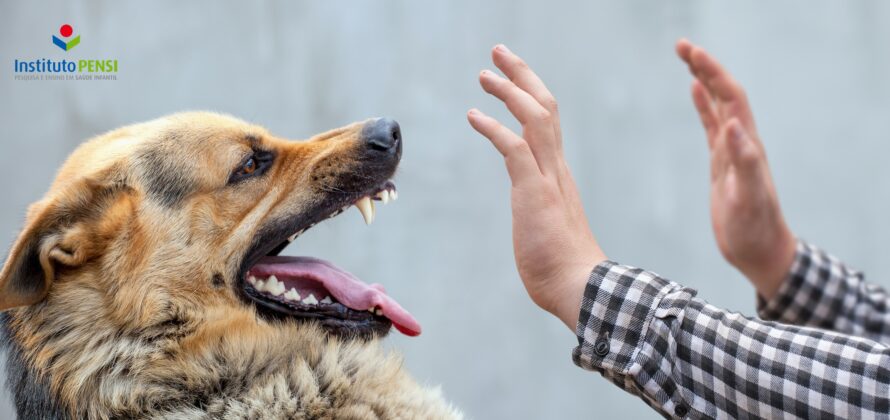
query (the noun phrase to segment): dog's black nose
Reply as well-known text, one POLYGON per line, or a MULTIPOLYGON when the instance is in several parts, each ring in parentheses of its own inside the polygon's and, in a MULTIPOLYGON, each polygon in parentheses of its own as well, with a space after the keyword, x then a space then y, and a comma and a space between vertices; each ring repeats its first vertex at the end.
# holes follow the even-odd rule
POLYGON ((364 125, 362 132, 363 141, 372 149, 383 152, 399 152, 401 144, 401 134, 399 124, 394 120, 390 118, 379 118, 364 125))

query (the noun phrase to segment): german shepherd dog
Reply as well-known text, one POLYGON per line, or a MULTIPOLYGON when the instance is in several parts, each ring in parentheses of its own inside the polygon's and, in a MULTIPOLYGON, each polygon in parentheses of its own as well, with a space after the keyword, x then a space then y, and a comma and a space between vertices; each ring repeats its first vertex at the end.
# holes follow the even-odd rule
POLYGON ((20 419, 110 418, 399 419, 461 418, 461 414, 444 401, 438 389, 421 388, 402 368, 400 357, 382 349, 378 341, 392 326, 409 335, 420 334, 419 324, 377 285, 368 285, 326 261, 307 257, 284 257, 276 255, 305 230, 355 204, 369 223, 374 218, 374 201, 395 199, 395 187, 389 180, 400 161, 402 142, 399 126, 391 119, 374 119, 326 132, 302 142, 287 141, 232 117, 211 113, 184 113, 117 129, 84 143, 66 161, 46 196, 29 208, 24 229, 14 243, 0 274, 0 305, 9 383, 20 419))

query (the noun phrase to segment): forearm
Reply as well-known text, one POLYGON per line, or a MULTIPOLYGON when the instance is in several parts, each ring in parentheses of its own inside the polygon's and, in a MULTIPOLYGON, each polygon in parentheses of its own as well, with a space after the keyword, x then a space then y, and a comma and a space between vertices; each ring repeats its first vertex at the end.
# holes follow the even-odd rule
POLYGON ((823 331, 749 319, 720 309, 694 297, 695 292, 646 271, 606 262, 596 267, 585 291, 578 327, 579 345, 572 356, 580 367, 598 371, 622 388, 643 398, 665 416, 672 417, 749 417, 862 417, 890 411, 890 349, 870 340, 823 331))
POLYGON ((801 241, 797 245, 797 251, 792 265, 783 283, 774 297, 770 300, 758 295, 758 312, 761 318, 791 324, 824 328, 839 332, 868 338, 879 342, 890 343, 890 298, 882 287, 866 282, 862 273, 849 267, 836 258, 814 246, 801 241))

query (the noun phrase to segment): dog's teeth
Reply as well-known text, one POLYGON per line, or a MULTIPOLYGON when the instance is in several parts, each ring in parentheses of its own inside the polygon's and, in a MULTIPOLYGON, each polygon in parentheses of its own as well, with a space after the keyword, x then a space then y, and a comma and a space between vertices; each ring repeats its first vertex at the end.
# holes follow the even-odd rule
POLYGON ((374 313, 374 314, 378 316, 382 316, 383 314, 382 310, 379 308, 375 308, 374 313))
POLYGON ((331 296, 327 296, 320 301, 320 302, 324 304, 331 304, 333 303, 330 297, 331 296))
POLYGON ((308 228, 305 228, 298 231, 289 237, 288 240, 289 242, 293 242, 296 238, 304 233, 308 228))
POLYGON ((266 291, 265 280, 261 279, 257 279, 256 283, 255 284, 255 289, 258 291, 266 291))
POLYGON ((309 294, 309 296, 302 300, 302 303, 305 304, 310 305, 314 305, 318 304, 318 301, 313 294, 309 294))
POLYGON ((390 198, 391 201, 395 201, 398 197, 397 191, 394 189, 392 190, 391 190, 389 194, 390 198))
POLYGON ((390 200, 390 195, 388 190, 385 189, 377 193, 377 197, 381 200, 383 204, 387 204, 390 200))
POLYGON ((296 301, 296 302, 300 301, 301 297, 294 287, 290 289, 284 295, 285 299, 292 301, 296 301))
POLYGON ((253 285, 255 285, 257 281, 256 277, 251 275, 250 277, 249 275, 248 281, 253 285))
POLYGON ((366 196, 356 201, 355 205, 359 210, 363 218, 367 225, 369 225, 373 222, 375 214, 375 210, 374 205, 371 199, 366 196))
POLYGON ((266 291, 274 295, 274 296, 278 296, 282 295, 285 291, 285 287, 283 282, 279 282, 276 277, 273 275, 269 277, 269 278, 266 284, 266 291))

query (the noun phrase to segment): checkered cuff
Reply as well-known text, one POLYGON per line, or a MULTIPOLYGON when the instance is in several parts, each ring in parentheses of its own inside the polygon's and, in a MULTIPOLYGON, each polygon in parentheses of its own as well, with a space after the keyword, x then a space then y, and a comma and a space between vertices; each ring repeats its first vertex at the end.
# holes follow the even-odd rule
POLYGON ((583 296, 580 316, 576 331, 579 343, 573 352, 573 361, 582 368, 625 375, 633 362, 649 329, 653 317, 661 318, 675 314, 683 308, 683 303, 695 296, 695 291, 682 287, 651 272, 628 266, 620 265, 612 261, 605 261, 595 267, 591 274, 583 296))
POLYGON ((836 258, 812 245, 798 241, 796 256, 788 275, 776 295, 768 301, 758 296, 758 314, 762 319, 773 320, 788 324, 816 327, 864 337, 883 343, 890 343, 890 297, 882 286, 866 282, 862 273, 850 268, 836 258))
POLYGON ((884 331, 890 329, 890 302, 883 290, 867 284, 837 261, 818 253, 811 247, 802 247, 794 273, 805 273, 799 290, 817 289, 808 293, 817 308, 803 316, 799 315, 807 300, 792 300, 794 315, 790 319, 826 320, 833 314, 839 314, 834 328, 848 334, 752 319, 712 306, 694 296, 695 292, 650 272, 607 261, 596 267, 590 277, 584 294, 577 332, 579 343, 573 353, 574 362, 583 368, 600 372, 608 380, 641 399, 667 418, 884 418, 890 410, 890 348, 864 336, 890 338, 884 331))
POLYGON ((816 247, 803 241, 798 241, 795 258, 788 274, 774 297, 768 301, 758 294, 757 299, 757 310, 760 317, 765 320, 772 320, 788 324, 810 326, 831 329, 835 329, 837 321, 846 316, 846 310, 856 304, 857 292, 863 282, 861 273, 849 268, 839 260, 816 247))

